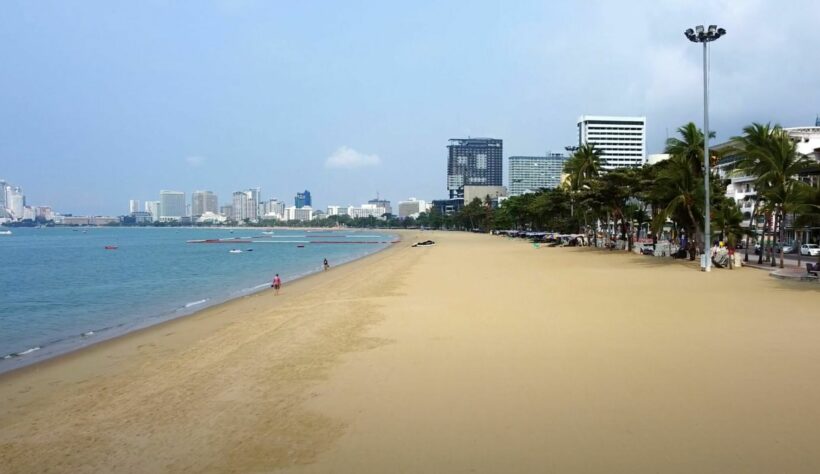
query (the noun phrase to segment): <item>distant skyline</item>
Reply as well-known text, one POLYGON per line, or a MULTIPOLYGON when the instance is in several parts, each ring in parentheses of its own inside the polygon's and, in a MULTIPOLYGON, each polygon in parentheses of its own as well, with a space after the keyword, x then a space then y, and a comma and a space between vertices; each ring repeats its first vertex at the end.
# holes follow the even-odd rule
POLYGON ((0 177, 23 187, 29 203, 76 214, 125 214, 129 199, 158 200, 160 189, 185 191, 188 204, 194 190, 213 190, 225 204, 234 191, 261 186, 263 199, 278 198, 290 203, 298 190, 310 189, 317 209, 332 205, 362 204, 378 194, 394 202, 413 196, 427 200, 445 197, 448 138, 491 137, 504 140, 505 184, 508 156, 559 152, 577 141, 576 121, 581 114, 647 116, 647 153, 661 153, 665 138, 688 120, 702 126, 701 48, 685 39, 682 31, 698 24, 717 24, 728 31, 711 49, 711 126, 721 143, 752 121, 777 122, 786 127, 812 125, 820 108, 819 66, 814 49, 820 42, 820 3, 806 0, 787 2, 713 0, 694 4, 680 0, 604 2, 435 2, 423 0, 398 6, 390 2, 275 2, 247 0, 200 2, 145 1, 141 2, 8 1, 0 3, 0 51, 4 64, 0 80, 0 177))

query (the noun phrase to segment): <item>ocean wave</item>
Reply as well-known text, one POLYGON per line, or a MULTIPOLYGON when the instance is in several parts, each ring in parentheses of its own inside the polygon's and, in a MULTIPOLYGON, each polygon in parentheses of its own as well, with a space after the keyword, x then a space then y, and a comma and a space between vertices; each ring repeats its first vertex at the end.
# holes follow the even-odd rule
POLYGON ((24 351, 17 353, 16 352, 10 353, 4 356, 3 355, 3 359, 9 359, 23 356, 39 350, 42 348, 38 346, 35 346, 24 351))
POLYGON ((190 302, 184 305, 184 308, 188 308, 202 304, 208 301, 207 297, 206 299, 198 300, 199 301, 190 302))

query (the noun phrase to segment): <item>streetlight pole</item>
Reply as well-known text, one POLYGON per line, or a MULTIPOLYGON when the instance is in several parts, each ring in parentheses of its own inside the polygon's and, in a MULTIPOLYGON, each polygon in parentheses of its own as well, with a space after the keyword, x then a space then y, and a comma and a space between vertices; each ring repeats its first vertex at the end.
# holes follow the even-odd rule
POLYGON ((710 174, 711 170, 709 152, 709 134, 708 109, 708 43, 716 40, 726 34, 726 30, 715 25, 710 25, 706 30, 703 25, 698 25, 694 29, 690 28, 683 33, 690 41, 703 44, 703 73, 704 95, 704 182, 705 198, 704 221, 704 252, 702 258, 702 271, 709 272, 711 268, 710 249, 711 232, 710 225, 710 174))

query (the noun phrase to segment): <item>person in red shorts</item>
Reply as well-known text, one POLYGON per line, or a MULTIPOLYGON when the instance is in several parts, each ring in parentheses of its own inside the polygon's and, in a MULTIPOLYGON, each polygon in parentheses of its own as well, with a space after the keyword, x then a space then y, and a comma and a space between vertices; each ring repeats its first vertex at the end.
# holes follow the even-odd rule
POLYGON ((279 291, 281 287, 281 279, 279 275, 280 274, 276 274, 271 285, 275 292, 275 295, 278 295, 279 291))

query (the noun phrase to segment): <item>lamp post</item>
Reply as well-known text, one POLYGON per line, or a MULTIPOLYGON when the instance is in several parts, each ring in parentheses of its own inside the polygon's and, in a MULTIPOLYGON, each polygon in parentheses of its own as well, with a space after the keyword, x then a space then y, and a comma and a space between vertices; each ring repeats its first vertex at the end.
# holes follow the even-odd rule
POLYGON ((702 271, 709 272, 711 268, 710 249, 711 232, 710 225, 710 192, 709 188, 710 174, 709 151, 708 92, 708 43, 716 40, 726 34, 726 30, 715 25, 710 25, 707 29, 702 25, 698 25, 694 29, 690 28, 683 33, 690 41, 703 44, 703 70, 704 92, 704 178, 705 200, 704 233, 704 254, 702 258, 702 271))

